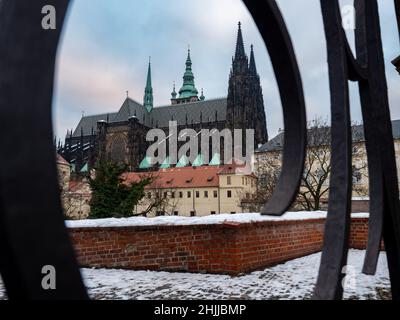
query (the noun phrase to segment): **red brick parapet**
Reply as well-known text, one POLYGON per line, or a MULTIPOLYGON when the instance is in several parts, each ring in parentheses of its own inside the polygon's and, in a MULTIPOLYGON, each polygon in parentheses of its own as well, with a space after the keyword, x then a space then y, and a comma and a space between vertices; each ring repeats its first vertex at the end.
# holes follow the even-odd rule
MULTIPOLYGON (((236 275, 240 273, 253 271, 317 252, 321 250, 325 219, 311 219, 307 220, 267 221, 248 223, 229 222, 218 224, 195 225, 149 226, 114 227, 80 228, 69 228, 81 267, 122 268, 140 270, 154 270, 217 273, 236 275)), ((368 218, 353 218, 349 244, 351 248, 364 249, 367 241, 368 225, 368 218)))

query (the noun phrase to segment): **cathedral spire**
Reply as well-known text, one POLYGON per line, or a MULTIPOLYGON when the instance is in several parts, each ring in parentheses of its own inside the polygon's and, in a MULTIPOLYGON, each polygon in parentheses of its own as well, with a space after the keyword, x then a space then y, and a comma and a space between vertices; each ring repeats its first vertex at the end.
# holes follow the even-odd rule
POLYGON ((203 101, 205 100, 204 91, 204 90, 202 87, 201 93, 200 100, 203 101))
POLYGON ((255 76, 259 75, 257 73, 257 72, 255 60, 254 53, 253 45, 251 45, 251 49, 250 60, 249 67, 250 75, 255 76))
POLYGON ((146 111, 151 112, 153 108, 153 91, 152 87, 151 68, 151 58, 149 58, 149 62, 148 69, 146 86, 145 90, 144 101, 143 106, 148 110, 146 111))
POLYGON ((238 27, 238 31, 236 45, 236 49, 235 54, 233 58, 232 65, 232 75, 235 74, 237 75, 242 74, 248 74, 248 69, 249 67, 248 62, 248 58, 245 52, 243 38, 241 26, 241 24, 239 21, 238 27))
POLYGON ((236 46, 235 56, 235 60, 237 60, 246 57, 244 46, 243 37, 241 27, 241 22, 239 22, 238 25, 238 30, 236 46))
POLYGON ((172 99, 176 99, 177 95, 176 90, 175 80, 173 83, 173 90, 171 94, 172 99))
POLYGON ((195 97, 197 100, 198 92, 198 91, 195 86, 194 80, 194 76, 192 70, 191 51, 189 46, 188 53, 188 54, 186 62, 186 67, 185 72, 183 78, 183 85, 181 89, 179 91, 179 99, 189 99, 195 97))

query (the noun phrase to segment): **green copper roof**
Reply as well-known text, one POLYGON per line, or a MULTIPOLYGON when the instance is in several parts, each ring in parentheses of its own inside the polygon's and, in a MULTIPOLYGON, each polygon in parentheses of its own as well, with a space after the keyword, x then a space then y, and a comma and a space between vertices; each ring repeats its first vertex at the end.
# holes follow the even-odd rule
POLYGON ((173 85, 173 90, 171 94, 172 99, 176 99, 177 95, 175 85, 175 81, 173 85))
POLYGON ((86 163, 82 168, 80 171, 80 173, 87 173, 88 171, 88 163, 86 163))
POLYGON ((170 168, 170 160, 168 156, 161 165, 160 167, 161 169, 165 169, 170 168))
POLYGON ((148 112, 151 112, 153 108, 153 91, 152 87, 151 70, 151 62, 149 61, 147 78, 146 87, 145 89, 144 102, 143 104, 145 108, 146 108, 148 112))
POLYGON ((183 79, 183 85, 179 92, 179 98, 181 99, 193 97, 197 97, 198 95, 198 91, 195 87, 194 80, 194 76, 192 70, 192 63, 190 55, 190 48, 188 51, 188 56, 186 62, 186 68, 183 79))
POLYGON ((199 99, 202 101, 206 100, 205 99, 204 92, 203 88, 201 91, 201 95, 199 99))
POLYGON ((142 161, 139 166, 139 169, 148 169, 152 167, 151 162, 151 158, 146 156, 142 161))
POLYGON ((219 153, 215 153, 212 158, 209 164, 211 166, 217 166, 221 164, 220 159, 220 155, 219 153))
POLYGON ((184 155, 183 155, 178 162, 176 166, 177 168, 184 167, 188 166, 189 162, 188 158, 184 155))
POLYGON ((194 161, 192 165, 192 167, 199 167, 203 165, 204 163, 203 155, 199 154, 194 161))

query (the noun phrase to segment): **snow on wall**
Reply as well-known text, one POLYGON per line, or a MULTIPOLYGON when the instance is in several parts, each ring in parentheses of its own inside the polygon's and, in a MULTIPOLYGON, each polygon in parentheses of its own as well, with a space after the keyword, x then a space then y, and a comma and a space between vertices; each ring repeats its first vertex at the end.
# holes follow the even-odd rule
MULTIPOLYGON (((246 223, 270 221, 291 221, 300 220, 325 219, 327 215, 327 211, 303 211, 299 212, 288 212, 279 217, 275 216, 264 216, 259 213, 223 214, 205 216, 201 217, 164 216, 152 218, 141 217, 119 218, 100 219, 92 220, 66 221, 66 226, 69 228, 86 228, 109 227, 151 226, 162 226, 195 225, 221 224, 226 223, 246 223)), ((369 213, 353 213, 351 218, 369 218, 369 213)))

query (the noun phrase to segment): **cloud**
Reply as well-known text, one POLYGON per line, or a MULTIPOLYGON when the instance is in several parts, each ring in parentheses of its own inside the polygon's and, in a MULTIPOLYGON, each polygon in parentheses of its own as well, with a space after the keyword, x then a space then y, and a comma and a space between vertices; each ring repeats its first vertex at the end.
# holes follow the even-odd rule
MULTIPOLYGON (((127 0, 112 1, 106 0, 75 0, 73 4, 59 57, 55 104, 55 119, 58 135, 63 135, 66 129, 76 126, 81 116, 81 112, 94 113, 117 111, 125 96, 125 91, 129 90, 130 96, 141 102, 143 97, 148 57, 152 55, 154 97, 156 105, 164 105, 169 103, 172 82, 176 80, 177 90, 181 86, 188 43, 192 49, 193 67, 197 89, 204 88, 207 98, 226 96, 231 59, 234 52, 238 20, 242 22, 245 45, 248 52, 251 43, 254 44, 258 69, 262 83, 270 138, 283 126, 280 97, 266 48, 249 13, 241 1, 233 0, 170 0, 167 5, 164 0, 155 0, 142 2, 127 0)), ((330 113, 330 99, 325 37, 319 0, 310 0, 300 3, 289 0, 279 0, 278 4, 281 9, 293 42, 303 82, 308 118, 321 117, 326 118, 330 113)), ((400 117, 399 105, 400 101, 399 76, 389 62, 400 53, 392 1, 380 1, 381 20, 392 117, 400 117)), ((360 121, 361 117, 357 87, 351 84, 352 118, 360 121)), ((347 0, 341 4, 349 4, 347 0)))
POLYGON ((64 96, 77 103, 70 108, 83 108, 84 112, 91 113, 98 112, 105 107, 112 107, 123 91, 129 81, 123 65, 111 64, 98 61, 95 62, 88 57, 78 57, 68 56, 63 59, 59 69, 59 81, 61 98, 64 96))
POLYGON ((93 59, 91 53, 79 52, 72 50, 64 52, 58 62, 56 77, 56 86, 54 104, 54 112, 56 121, 55 125, 58 136, 62 136, 67 130, 75 127, 81 116, 82 112, 86 114, 93 114, 111 112, 115 112, 122 103, 128 89, 133 97, 140 97, 142 93, 138 90, 141 86, 142 80, 140 76, 135 77, 135 70, 128 70, 132 72, 127 72, 127 66, 101 55, 93 59))

